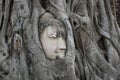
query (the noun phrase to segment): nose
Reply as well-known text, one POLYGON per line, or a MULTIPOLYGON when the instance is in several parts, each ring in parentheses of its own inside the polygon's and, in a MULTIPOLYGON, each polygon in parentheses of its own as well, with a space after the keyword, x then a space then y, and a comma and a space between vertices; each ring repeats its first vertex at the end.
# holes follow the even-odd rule
POLYGON ((62 38, 58 38, 58 46, 57 46, 59 50, 64 50, 65 52, 66 48, 66 44, 64 39, 62 38))

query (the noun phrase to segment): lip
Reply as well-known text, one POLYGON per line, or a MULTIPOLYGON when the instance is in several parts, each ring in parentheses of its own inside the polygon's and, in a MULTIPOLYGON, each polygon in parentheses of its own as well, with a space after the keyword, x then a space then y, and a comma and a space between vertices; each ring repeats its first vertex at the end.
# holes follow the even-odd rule
POLYGON ((65 51, 55 51, 55 53, 65 53, 65 51))

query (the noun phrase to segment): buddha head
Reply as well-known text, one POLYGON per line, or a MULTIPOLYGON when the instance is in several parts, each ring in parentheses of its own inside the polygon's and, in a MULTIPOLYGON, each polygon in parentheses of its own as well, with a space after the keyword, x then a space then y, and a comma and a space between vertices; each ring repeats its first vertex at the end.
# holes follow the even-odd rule
POLYGON ((54 19, 54 18, 51 14, 47 13, 43 15, 40 19, 40 24, 39 28, 40 34, 40 40, 46 56, 48 59, 53 59, 51 60, 55 59, 59 58, 57 59, 63 59, 65 57, 66 47, 66 33, 65 28, 63 24, 63 23, 58 20, 54 19))

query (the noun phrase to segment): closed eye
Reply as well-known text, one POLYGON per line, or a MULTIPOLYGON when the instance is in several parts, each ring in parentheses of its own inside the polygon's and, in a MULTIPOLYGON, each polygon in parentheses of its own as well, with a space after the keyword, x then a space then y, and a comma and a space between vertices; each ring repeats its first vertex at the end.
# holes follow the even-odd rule
POLYGON ((54 33, 49 35, 49 38, 55 38, 56 40, 57 36, 56 32, 54 33))
POLYGON ((62 38, 66 40, 68 38, 66 36, 62 36, 64 37, 62 38))
POLYGON ((65 33, 62 33, 62 37, 63 39, 67 39, 67 37, 65 33))

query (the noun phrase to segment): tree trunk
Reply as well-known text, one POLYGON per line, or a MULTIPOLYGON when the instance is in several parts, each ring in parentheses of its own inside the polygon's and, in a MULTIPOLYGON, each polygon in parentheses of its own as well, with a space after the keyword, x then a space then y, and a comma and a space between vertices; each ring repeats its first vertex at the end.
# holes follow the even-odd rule
MULTIPOLYGON (((110 0, 0 0, 0 57, 0 80, 120 80, 120 58, 119 60, 120 52, 120 28, 117 23, 115 16, 113 14, 110 3, 110 0), (57 25, 59 29, 65 28, 64 34, 66 34, 65 43, 67 47, 65 50, 65 56, 61 59, 56 57, 56 59, 48 59, 45 49, 41 40, 41 36, 45 32, 46 26, 52 26, 57 25)), ((54 45, 48 45, 52 52, 54 45)), ((58 31, 57 33, 62 34, 58 31)), ((54 28, 51 29, 55 30, 54 28)))

